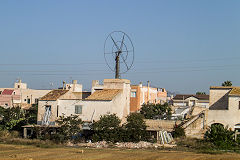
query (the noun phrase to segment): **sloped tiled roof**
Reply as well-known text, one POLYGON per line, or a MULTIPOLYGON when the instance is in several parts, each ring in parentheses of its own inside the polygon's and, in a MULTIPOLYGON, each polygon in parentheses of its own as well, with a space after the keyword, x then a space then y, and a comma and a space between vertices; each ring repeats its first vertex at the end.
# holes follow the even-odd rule
POLYGON ((11 94, 15 91, 14 90, 8 89, 4 89, 2 93, 2 95, 13 95, 11 94))
POLYGON ((184 98, 184 100, 190 97, 194 97, 200 100, 209 100, 209 95, 194 95, 182 94, 178 94, 172 99, 175 100, 183 100, 184 98))
POLYGON ((110 101, 122 90, 118 89, 102 89, 104 90, 100 90, 96 91, 84 100, 91 100, 102 101, 100 100, 105 101, 110 101))
POLYGON ((210 89, 227 89, 231 90, 229 93, 230 97, 231 95, 234 96, 232 95, 239 96, 240 96, 240 87, 230 86, 211 86, 210 89))
POLYGON ((235 95, 240 96, 240 87, 235 87, 230 91, 229 95, 235 95))
POLYGON ((231 89, 235 87, 232 86, 210 86, 210 89, 231 89))
POLYGON ((61 96, 68 92, 68 90, 65 90, 60 89, 56 90, 53 90, 48 93, 39 100, 56 100, 61 96))

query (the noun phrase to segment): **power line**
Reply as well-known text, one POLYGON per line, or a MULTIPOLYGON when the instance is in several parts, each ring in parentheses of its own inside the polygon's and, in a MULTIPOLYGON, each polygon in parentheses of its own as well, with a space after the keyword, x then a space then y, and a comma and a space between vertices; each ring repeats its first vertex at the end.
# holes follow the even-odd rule
MULTIPOLYGON (((191 59, 173 60, 156 60, 150 61, 146 60, 142 61, 135 61, 134 63, 138 64, 149 63, 190 63, 203 62, 226 61, 227 58, 228 62, 230 60, 236 60, 240 59, 240 57, 228 57, 224 58, 217 58, 199 59, 191 59)), ((74 66, 90 64, 92 65, 97 64, 105 64, 107 63, 95 62, 81 62, 79 63, 68 63, 44 64, 38 64, 24 63, 20 64, 10 63, 4 63, 0 64, 0 66, 74 66)))

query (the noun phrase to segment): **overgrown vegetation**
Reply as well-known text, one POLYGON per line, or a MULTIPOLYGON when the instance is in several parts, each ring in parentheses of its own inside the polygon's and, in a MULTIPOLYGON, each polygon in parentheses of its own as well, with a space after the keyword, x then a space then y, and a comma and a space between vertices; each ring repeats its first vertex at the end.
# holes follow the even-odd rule
POLYGON ((185 137, 185 133, 184 128, 183 128, 179 125, 175 125, 172 132, 172 135, 174 138, 183 137, 181 138, 185 137))
POLYGON ((230 149, 237 146, 237 144, 235 140, 234 139, 234 132, 229 130, 228 128, 223 126, 224 125, 218 124, 214 124, 216 125, 211 125, 211 126, 207 131, 205 134, 205 140, 212 143, 213 144, 218 148, 223 149, 230 149))
POLYGON ((147 141, 149 137, 147 132, 146 129, 147 128, 146 124, 144 120, 144 116, 138 113, 131 113, 131 114, 127 116, 127 122, 124 126, 125 129, 127 134, 127 138, 126 141, 138 142, 141 141, 147 141))
POLYGON ((124 135, 121 125, 120 127, 121 120, 114 114, 110 114, 112 115, 105 115, 100 117, 100 120, 94 123, 93 124, 92 126, 95 133, 94 133, 93 137, 93 141, 101 141, 103 140, 111 142, 123 141, 123 133, 124 135))
POLYGON ((125 124, 121 125, 120 126, 121 120, 114 114, 101 116, 100 120, 94 123, 93 126, 94 133, 93 138, 94 141, 99 141, 104 140, 110 142, 127 142, 129 141, 134 142, 138 142, 142 140, 147 140, 147 136, 146 125, 144 119, 144 118, 141 114, 137 113, 132 113, 127 117, 127 121, 125 124))
POLYGON ((23 125, 32 124, 36 124, 37 118, 37 107, 36 105, 27 110, 24 110, 19 107, 6 108, 0 107, 0 114, 1 118, 0 123, 0 130, 16 131, 20 132, 22 131, 22 127, 23 125))
POLYGON ((232 86, 232 81, 227 80, 226 82, 225 80, 222 84, 222 86, 232 86))
POLYGON ((196 92, 196 95, 206 95, 206 92, 196 92))
POLYGON ((141 110, 140 108, 140 113, 145 117, 143 118, 150 119, 170 119, 171 117, 171 113, 172 115, 171 111, 172 111, 169 105, 167 104, 169 103, 165 103, 162 105, 163 104, 158 104, 146 103, 148 104, 143 104, 141 110))

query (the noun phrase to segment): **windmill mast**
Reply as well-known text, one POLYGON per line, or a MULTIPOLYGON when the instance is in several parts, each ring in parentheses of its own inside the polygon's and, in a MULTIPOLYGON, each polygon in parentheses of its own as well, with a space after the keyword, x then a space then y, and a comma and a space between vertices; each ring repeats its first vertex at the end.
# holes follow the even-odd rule
POLYGON ((115 74, 115 79, 120 79, 121 75, 121 74, 125 73, 132 67, 134 59, 134 47, 130 38, 127 34, 121 31, 112 31, 107 37, 104 44, 104 57, 106 62, 108 66, 115 74))
POLYGON ((115 69, 116 67, 115 75, 115 79, 120 79, 119 68, 120 70, 119 56, 121 53, 119 50, 117 54, 116 52, 116 59, 115 57, 116 64, 115 69))

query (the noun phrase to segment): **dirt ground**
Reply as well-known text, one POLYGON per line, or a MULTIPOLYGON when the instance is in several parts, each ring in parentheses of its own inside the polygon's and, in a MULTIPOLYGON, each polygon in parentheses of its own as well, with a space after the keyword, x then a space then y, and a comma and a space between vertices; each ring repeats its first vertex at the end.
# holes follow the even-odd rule
POLYGON ((108 160, 132 160, 136 159, 143 160, 224 160, 231 159, 233 160, 240 159, 240 154, 235 153, 213 154, 200 154, 191 152, 173 151, 162 150, 146 149, 145 150, 141 149, 102 149, 80 148, 71 148, 67 147, 53 148, 39 148, 34 146, 12 145, 4 144, 0 144, 0 160, 5 159, 22 159, 26 160, 43 159, 52 159, 50 160, 59 159, 70 159, 93 160, 103 160, 101 159, 108 160))

